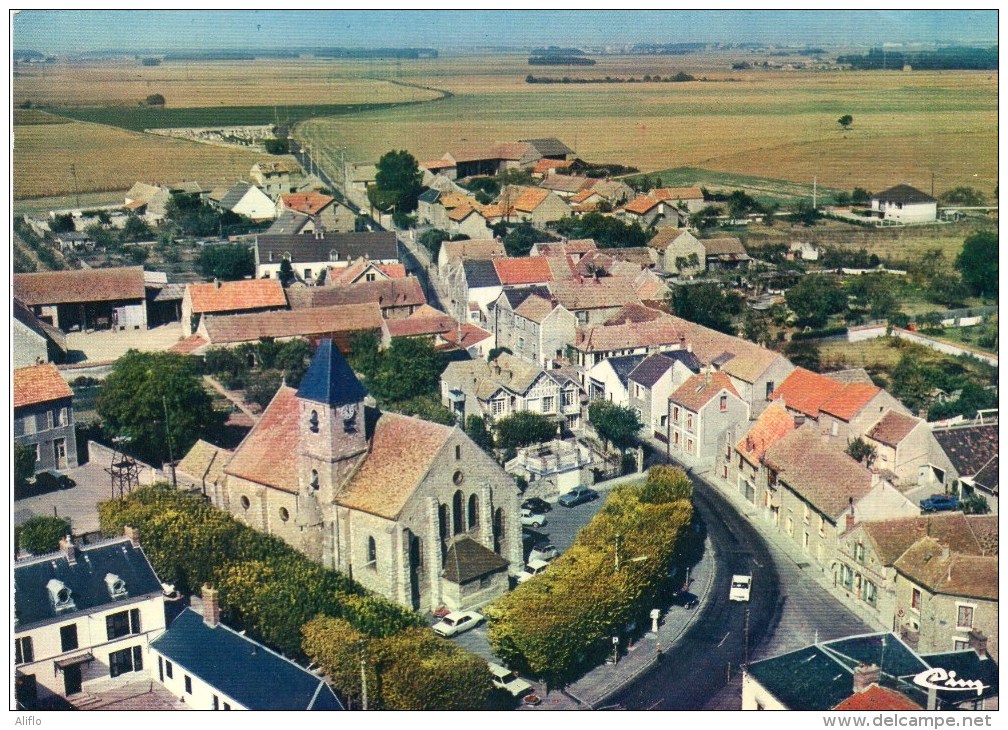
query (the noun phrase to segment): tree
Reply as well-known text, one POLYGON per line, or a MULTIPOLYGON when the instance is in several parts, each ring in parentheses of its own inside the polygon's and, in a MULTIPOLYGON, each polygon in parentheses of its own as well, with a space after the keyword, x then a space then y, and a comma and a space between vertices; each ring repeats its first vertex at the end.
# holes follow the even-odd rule
POLYGON ((441 357, 429 340, 420 338, 399 337, 393 339, 390 347, 380 353, 381 363, 378 370, 368 384, 373 395, 377 398, 392 401, 401 401, 438 392, 440 375, 443 370, 441 357))
POLYGON ((121 233, 123 241, 137 241, 150 240, 153 235, 151 227, 142 219, 134 214, 130 214, 127 218, 121 233))
POLYGON ((638 433, 643 426, 635 410, 628 407, 623 407, 605 400, 596 400, 589 405, 589 419, 602 439, 607 443, 611 443, 622 452, 636 443, 638 433))
POLYGON ((420 234, 419 241, 430 253, 432 259, 438 256, 442 242, 451 238, 447 232, 437 229, 430 229, 420 234))
POLYGON ((849 129, 853 122, 853 116, 849 114, 845 114, 838 119, 837 123, 845 130, 849 129))
POLYGON ((617 218, 596 212, 592 212, 578 218, 566 217, 557 222, 556 229, 559 234, 572 239, 579 238, 593 238, 600 248, 625 247, 638 247, 647 245, 648 236, 638 223, 625 223, 617 218))
POLYGON ((702 230, 716 225, 718 217, 723 213, 722 209, 718 206, 707 206, 689 215, 689 225, 698 230, 702 230))
POLYGON ((215 411, 210 397, 204 388, 191 358, 164 352, 143 353, 132 349, 115 362, 99 393, 96 410, 104 422, 108 433, 131 438, 129 448, 137 457, 158 464, 168 460, 170 455, 179 458, 189 450, 198 438, 215 439, 223 422, 223 415, 215 411))
POLYGON ((267 153, 274 155, 282 155, 290 153, 290 143, 288 139, 268 138, 263 141, 263 146, 267 153))
POLYGON ((996 297, 998 293, 998 233, 993 231, 979 231, 967 237, 962 250, 956 259, 955 266, 975 295, 982 297, 996 297))
POLYGON ((63 518, 56 517, 34 516, 21 525, 17 526, 15 532, 17 545, 22 549, 36 555, 48 553, 58 550, 60 540, 71 533, 71 525, 69 521, 63 518))
POLYGON ((251 247, 239 244, 223 244, 202 247, 196 260, 202 276, 207 279, 217 279, 223 281, 232 281, 239 280, 255 275, 255 260, 251 247))
POLYGON ((277 369, 263 369, 249 374, 245 388, 246 399, 265 409, 278 391, 282 381, 282 374, 277 369))
POLYGON ((836 278, 829 275, 810 275, 804 277, 794 286, 787 290, 785 298, 788 305, 798 318, 798 323, 803 326, 820 327, 826 324, 829 316, 843 311, 847 304, 847 297, 836 278))
POLYGON ((877 458, 877 449, 872 445, 866 442, 862 437, 859 436, 853 440, 849 441, 845 452, 854 460, 864 464, 865 467, 870 469, 877 458))
POLYGON ((985 204, 985 196, 979 191, 973 188, 966 186, 961 186, 945 191, 939 196, 939 200, 946 205, 981 206, 985 204))
POLYGON ((465 432, 473 442, 487 453, 492 453, 494 446, 493 436, 487 428, 485 420, 482 416, 472 414, 467 417, 465 421, 465 432))
POLYGON ((819 372, 821 365, 821 356, 819 348, 815 343, 807 340, 792 340, 785 348, 784 353, 789 360, 796 366, 801 367, 814 372, 819 372))
POLYGON ((165 98, 161 93, 156 93, 146 96, 145 101, 146 105, 151 106, 159 106, 163 107, 166 102, 165 98))
POLYGON ((506 450, 549 441, 558 435, 557 423, 545 415, 530 411, 519 411, 497 421, 494 426, 497 447, 506 450))
POLYGON ((814 226, 820 216, 818 212, 811 202, 803 199, 798 201, 793 208, 792 219, 796 222, 798 222, 807 227, 814 226))
POLYGON ((387 212, 393 208, 400 213, 409 213, 417 208, 417 199, 422 191, 422 173, 415 158, 406 150, 387 152, 380 158, 376 166, 375 182, 368 190, 369 201, 378 209, 387 212))
POLYGON ((939 386, 935 382, 933 370, 921 363, 919 358, 909 353, 905 353, 892 371, 890 381, 890 391, 911 410, 915 412, 925 404, 934 388, 939 386))
POLYGON ((860 187, 855 187, 851 194, 851 202, 855 205, 865 205, 871 202, 871 193, 865 189, 860 187))
POLYGON ((279 280, 283 288, 287 287, 296 279, 292 265, 289 259, 285 258, 281 260, 278 275, 279 280))
POLYGON ((36 456, 34 448, 20 444, 14 444, 14 465, 15 485, 23 488, 35 473, 36 456))
POLYGON ((531 223, 523 222, 516 226, 504 236, 503 243, 507 255, 513 257, 527 257, 534 243, 554 240, 553 236, 534 227, 531 223))
POLYGON ((975 492, 960 500, 959 505, 964 514, 986 514, 990 513, 990 506, 985 496, 975 492))
POLYGON ((76 230, 74 219, 71 213, 61 214, 53 216, 50 222, 50 229, 53 233, 68 232, 72 232, 76 230))
POLYGON ((667 298, 668 303, 674 314, 682 318, 725 333, 734 334, 733 317, 742 313, 742 303, 736 294, 726 293, 720 285, 713 283, 703 283, 673 286, 667 298))

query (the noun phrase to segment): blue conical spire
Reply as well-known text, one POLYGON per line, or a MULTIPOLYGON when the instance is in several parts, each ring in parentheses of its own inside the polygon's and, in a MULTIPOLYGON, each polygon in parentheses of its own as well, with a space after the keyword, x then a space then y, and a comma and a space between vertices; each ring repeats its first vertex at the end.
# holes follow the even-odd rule
POLYGON ((355 375, 338 348, 333 346, 332 339, 322 339, 296 394, 300 398, 336 406, 361 402, 366 394, 366 390, 355 375))

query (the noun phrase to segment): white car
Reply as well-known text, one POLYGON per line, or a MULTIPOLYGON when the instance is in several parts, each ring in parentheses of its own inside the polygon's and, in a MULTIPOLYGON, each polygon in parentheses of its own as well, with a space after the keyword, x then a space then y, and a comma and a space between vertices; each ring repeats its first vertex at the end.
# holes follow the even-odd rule
POLYGON ((443 637, 453 636, 469 630, 480 624, 484 619, 483 615, 474 611, 466 611, 462 612, 452 612, 448 614, 432 627, 434 632, 443 637))
POLYGON ((549 562, 556 558, 561 554, 555 546, 550 543, 541 543, 532 549, 529 556, 529 560, 539 560, 549 562))
POLYGON ((549 563, 545 561, 537 559, 530 559, 528 563, 517 577, 518 582, 522 583, 542 573, 549 567, 549 563))
POLYGON ((520 518, 522 526, 530 526, 538 528, 543 526, 548 523, 544 515, 534 513, 527 509, 521 509, 521 518, 520 518))
POLYGON ((532 690, 532 685, 518 676, 516 672, 513 672, 495 663, 488 662, 488 666, 492 677, 492 682, 495 687, 508 691, 513 697, 519 697, 532 690))
POLYGON ((749 575, 737 575, 732 576, 729 600, 734 601, 748 602, 750 599, 750 594, 752 582, 752 577, 749 575))

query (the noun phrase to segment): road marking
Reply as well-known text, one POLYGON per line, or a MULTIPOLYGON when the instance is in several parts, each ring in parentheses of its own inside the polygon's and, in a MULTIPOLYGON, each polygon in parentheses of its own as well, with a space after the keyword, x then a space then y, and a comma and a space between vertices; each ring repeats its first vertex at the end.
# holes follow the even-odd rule
POLYGON ((731 632, 728 632, 717 646, 720 647, 722 646, 730 635, 731 632))
POLYGON ((754 558, 752 558, 752 562, 757 566, 761 568, 765 567, 763 565, 763 564, 754 558))

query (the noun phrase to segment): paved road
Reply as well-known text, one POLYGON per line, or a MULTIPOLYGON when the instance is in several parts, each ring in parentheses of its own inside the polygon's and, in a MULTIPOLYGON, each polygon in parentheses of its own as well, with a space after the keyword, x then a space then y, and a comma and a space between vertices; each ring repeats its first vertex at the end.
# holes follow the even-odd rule
POLYGON ((798 648, 814 641, 871 630, 804 573, 810 566, 796 564, 762 538, 748 519, 714 489, 694 476, 696 508, 713 545, 717 564, 711 599, 696 622, 656 668, 610 701, 628 709, 694 710, 699 709, 740 709, 740 668, 743 663, 798 648), (727 599, 732 573, 749 573, 754 577, 750 603, 733 603, 727 599))

